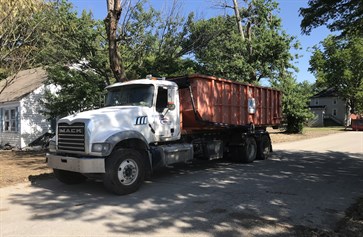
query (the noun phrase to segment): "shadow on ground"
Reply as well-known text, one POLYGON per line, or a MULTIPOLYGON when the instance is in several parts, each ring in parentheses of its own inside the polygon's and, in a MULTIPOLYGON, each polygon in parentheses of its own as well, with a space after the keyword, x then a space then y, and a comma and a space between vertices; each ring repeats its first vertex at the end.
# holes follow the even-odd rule
POLYGON ((110 234, 142 234, 165 233, 169 231, 184 234, 203 233, 210 236, 243 236, 244 234, 256 236, 293 236, 299 233, 301 225, 313 228, 333 229, 339 219, 343 217, 345 209, 359 196, 363 194, 363 161, 362 154, 331 152, 320 153, 310 152, 291 152, 282 150, 276 152, 269 161, 257 161, 251 164, 239 164, 222 161, 189 165, 162 171, 154 175, 153 179, 145 183, 137 193, 124 196, 116 196, 107 192, 100 183, 89 181, 83 184, 72 186, 63 185, 52 179, 38 181, 33 184, 36 188, 30 194, 15 194, 10 197, 12 203, 28 206, 34 213, 32 220, 74 220, 102 225, 110 234))

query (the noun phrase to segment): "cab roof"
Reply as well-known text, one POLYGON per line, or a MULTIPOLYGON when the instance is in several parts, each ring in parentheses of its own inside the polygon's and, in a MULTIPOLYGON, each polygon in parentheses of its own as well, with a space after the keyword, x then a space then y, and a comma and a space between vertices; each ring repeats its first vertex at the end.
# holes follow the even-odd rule
POLYGON ((159 86, 176 86, 176 83, 170 81, 164 80, 160 80, 142 79, 136 79, 138 80, 133 80, 125 82, 118 82, 108 86, 105 88, 108 89, 118 87, 120 86, 141 84, 159 86))

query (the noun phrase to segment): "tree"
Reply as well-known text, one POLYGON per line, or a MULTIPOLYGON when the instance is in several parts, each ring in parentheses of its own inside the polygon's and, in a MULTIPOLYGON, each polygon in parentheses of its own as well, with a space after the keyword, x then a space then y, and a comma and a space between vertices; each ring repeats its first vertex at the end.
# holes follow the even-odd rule
POLYGON ((27 6, 17 10, 17 14, 7 16, 1 27, 2 33, 0 37, 3 43, 0 49, 0 69, 3 69, 4 77, 24 69, 41 66, 48 66, 56 64, 63 65, 69 65, 76 63, 85 58, 89 61, 89 66, 96 70, 98 74, 102 75, 109 84, 110 82, 110 70, 108 65, 107 54, 105 47, 104 32, 101 25, 101 22, 93 20, 91 13, 83 12, 79 18, 78 13, 72 10, 73 6, 65 0, 61 1, 50 1, 45 3, 33 0, 41 5, 34 9, 27 6))
POLYGON ((105 42, 100 39, 102 36, 98 30, 101 23, 92 19, 92 14, 83 11, 79 17, 77 12, 73 10, 73 5, 64 0, 57 2, 52 2, 47 10, 48 11, 43 11, 41 17, 46 18, 46 21, 39 28, 39 33, 37 36, 42 36, 41 44, 38 48, 38 53, 35 60, 43 65, 53 65, 55 64, 66 65, 77 63, 85 57, 88 61, 101 49, 101 44, 105 42), (50 24, 53 27, 49 27, 50 24))
POLYGON ((107 0, 107 9, 108 13, 104 21, 106 29, 108 42, 109 54, 109 58, 111 69, 117 81, 121 82, 126 80, 126 75, 123 62, 121 58, 118 53, 118 47, 117 43, 118 39, 117 31, 118 25, 122 11, 121 0, 107 0))
POLYGON ((50 119, 65 116, 73 113, 91 109, 101 106, 105 92, 104 89, 105 85, 103 79, 93 71, 85 68, 81 68, 77 70, 58 65, 47 69, 48 77, 47 84, 57 88, 57 92, 55 93, 48 90, 45 96, 46 100, 44 102, 46 110, 42 112, 50 118, 50 119))
POLYGON ((145 75, 140 75, 144 70, 145 61, 155 55, 158 39, 155 33, 159 15, 151 6, 146 12, 144 5, 146 1, 139 1, 132 6, 130 1, 125 8, 124 14, 121 17, 121 23, 119 26, 119 39, 118 44, 119 50, 124 66, 126 77, 134 79, 149 74, 147 71, 145 75))
POLYGON ((154 47, 148 58, 144 62, 145 73, 150 73, 161 76, 176 76, 194 73, 197 66, 194 61, 187 57, 189 51, 188 47, 184 48, 182 46, 188 36, 188 23, 192 18, 193 14, 192 12, 186 21, 180 14, 180 6, 178 0, 174 0, 169 9, 165 10, 161 13, 158 13, 158 17, 155 26, 155 33, 152 39, 154 39, 154 47))
MULTIPOLYGON (((45 19, 38 17, 39 13, 46 9, 46 5, 42 1, 34 0, 26 1, 22 0, 18 1, 12 1, 0 0, 0 80, 16 73, 33 65, 33 56, 36 51, 37 45, 41 39, 35 36, 39 27, 45 19)), ((12 81, 8 81, 5 86, 11 82, 12 81)), ((1 92, 4 88, 0 88, 1 92)), ((12 80, 14 77, 9 80, 12 80)))
POLYGON ((279 80, 280 75, 290 69, 295 69, 291 62, 293 58, 289 51, 291 47, 299 47, 294 38, 286 34, 281 28, 281 20, 273 14, 277 7, 276 2, 269 0, 253 0, 247 9, 243 8, 240 12, 242 21, 244 25, 246 40, 243 40, 236 26, 235 16, 219 16, 206 20, 202 20, 189 23, 189 29, 190 35, 188 40, 184 43, 185 47, 192 47, 191 51, 202 73, 210 74, 235 80, 255 83, 259 83, 262 78, 270 79, 270 81, 279 80))
POLYGON ((45 97, 44 103, 46 110, 42 112, 50 119, 93 108, 100 106, 100 99, 105 92, 104 90, 105 86, 111 83, 112 72, 108 63, 105 32, 101 21, 96 21, 92 18, 92 14, 83 11, 80 17, 77 12, 73 10, 73 6, 65 1, 51 2, 49 10, 42 13, 47 18, 46 23, 53 26, 48 28, 45 23, 42 29, 42 44, 36 57, 36 61, 45 66, 48 74, 48 79, 47 83, 57 87, 57 93, 47 93, 45 97))
POLYGON ((160 76, 171 76, 194 72, 195 63, 191 60, 187 58, 181 58, 188 52, 181 46, 188 34, 185 19, 180 15, 178 1, 174 0, 162 13, 157 11, 151 7, 145 8, 146 0, 141 0, 133 4, 125 4, 120 18, 120 22, 118 30, 118 50, 126 74, 126 78, 139 78, 144 77, 148 74, 160 76))
POLYGON ((317 85, 321 88, 334 88, 341 98, 346 99, 353 113, 354 112, 363 112, 363 38, 354 36, 338 37, 329 36, 321 43, 321 47, 316 46, 310 61, 310 71, 317 77, 317 85))
POLYGON ((309 34, 313 28, 320 26, 325 25, 332 31, 342 31, 343 34, 349 33, 352 34, 357 34, 362 36, 363 32, 363 1, 359 0, 309 0, 308 3, 309 7, 300 9, 300 14, 303 18, 301 25, 302 30, 304 34, 309 34))
POLYGON ((241 16, 239 10, 238 2, 237 0, 233 0, 233 7, 232 7, 235 13, 236 21, 238 29, 239 32, 243 41, 245 40, 245 35, 243 29, 242 23, 241 20, 241 16))
MULTIPOLYGON (((90 13, 84 12, 79 16, 73 9, 72 5, 63 0, 55 4, 52 13, 44 12, 50 22, 54 21, 52 29, 43 29, 43 47, 40 51, 37 58, 38 62, 47 62, 47 70, 50 77, 50 83, 58 86, 59 90, 56 95, 48 94, 45 113, 50 117, 61 116, 77 111, 88 109, 99 105, 99 95, 105 92, 104 87, 115 81, 115 77, 110 68, 108 53, 108 42, 105 27, 102 22, 93 20, 90 13), (79 100, 78 92, 82 94, 87 103, 83 102, 79 104, 74 103, 79 100), (75 66, 82 71, 69 70, 75 66), (78 89, 74 85, 86 87, 78 89), (66 77, 61 80, 57 77, 66 77), (89 83, 90 79, 94 83, 89 83)), ((183 21, 172 14, 168 14, 170 20, 165 20, 160 14, 151 8, 146 11, 143 6, 144 2, 140 1, 133 5, 129 5, 124 8, 124 12, 120 19, 121 23, 118 27, 117 46, 125 72, 126 78, 138 78, 143 77, 150 73, 157 73, 161 76, 168 76, 172 73, 178 73, 181 65, 189 66, 186 60, 180 58, 181 49, 179 42, 183 39, 181 28, 183 21)))
POLYGON ((286 133, 301 133, 303 129, 304 125, 309 119, 313 118, 313 115, 308 108, 309 99, 312 95, 313 90, 311 85, 306 81, 301 83, 297 83, 295 79, 290 75, 288 75, 279 81, 274 83, 274 87, 280 89, 283 93, 282 110, 283 116, 283 121, 286 125, 286 133))
MULTIPOLYGON (((0 67, 5 72, 4 76, 30 67, 41 66, 45 67, 48 73, 49 83, 56 85, 59 89, 56 95, 48 94, 44 102, 47 109, 43 112, 50 118, 61 116, 77 111, 99 106, 99 95, 103 93, 105 85, 110 84, 112 75, 109 64, 107 50, 107 42, 102 22, 93 20, 91 13, 83 11, 80 16, 66 0, 48 1, 35 0, 25 2, 21 0, 19 2, 7 1, 0 5, 0 39, 1 43, 0 50, 0 67)), ((0 88, 0 93, 4 88, 0 88)))
POLYGON ((161 13, 150 7, 146 11, 144 6, 147 0, 138 0, 133 5, 131 0, 119 1, 121 0, 107 0, 108 14, 104 21, 106 28, 108 42, 110 66, 117 81, 123 81, 129 78, 137 78, 151 73, 162 74, 172 72, 167 68, 176 69, 175 64, 180 65, 183 61, 179 62, 181 54, 176 53, 179 46, 180 39, 179 34, 179 28, 183 19, 179 17, 177 10, 178 0, 173 0, 171 9, 165 17, 161 17, 161 13))

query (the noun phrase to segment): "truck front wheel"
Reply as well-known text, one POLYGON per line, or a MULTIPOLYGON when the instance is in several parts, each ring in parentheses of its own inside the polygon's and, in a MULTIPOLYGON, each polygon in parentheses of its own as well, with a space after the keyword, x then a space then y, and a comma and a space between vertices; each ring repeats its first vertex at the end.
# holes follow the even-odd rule
POLYGON ((88 178, 80 173, 69 171, 57 169, 53 169, 54 174, 57 179, 61 182, 67 184, 78 184, 83 182, 88 178))
POLYGON ((127 194, 132 193, 138 190, 144 180, 145 174, 145 170, 144 165, 141 154, 138 151, 130 149, 119 148, 112 153, 110 157, 106 159, 106 172, 104 176, 104 184, 107 189, 112 192, 119 195, 123 195, 127 194))

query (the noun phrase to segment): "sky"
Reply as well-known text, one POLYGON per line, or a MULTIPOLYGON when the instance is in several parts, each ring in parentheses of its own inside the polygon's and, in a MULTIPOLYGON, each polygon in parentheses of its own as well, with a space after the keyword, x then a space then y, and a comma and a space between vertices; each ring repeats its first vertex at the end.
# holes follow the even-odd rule
MULTIPOLYGON (((292 50, 291 53, 300 55, 300 59, 294 60, 294 65, 300 70, 294 75, 298 82, 301 82, 305 80, 311 83, 315 83, 315 77, 308 71, 312 48, 313 46, 318 44, 331 33, 326 27, 320 27, 313 30, 310 35, 305 35, 301 34, 300 23, 302 18, 300 17, 298 12, 301 7, 307 7, 307 0, 276 0, 279 4, 280 11, 276 13, 282 20, 282 27, 290 36, 295 36, 300 43, 302 49, 298 51, 292 50)), ((233 14, 233 10, 229 9, 225 10, 215 7, 217 0, 179 0, 181 5, 181 11, 187 16, 189 12, 194 11, 199 19, 202 18, 209 18, 218 15, 229 14, 233 14)), ((73 4, 76 10, 80 12, 85 9, 92 11, 93 15, 96 19, 105 19, 107 9, 106 0, 70 0, 73 4)), ((149 4, 156 9, 161 10, 165 8, 172 0, 149 0, 149 4)), ((232 6, 232 0, 226 0, 230 1, 232 6)))

